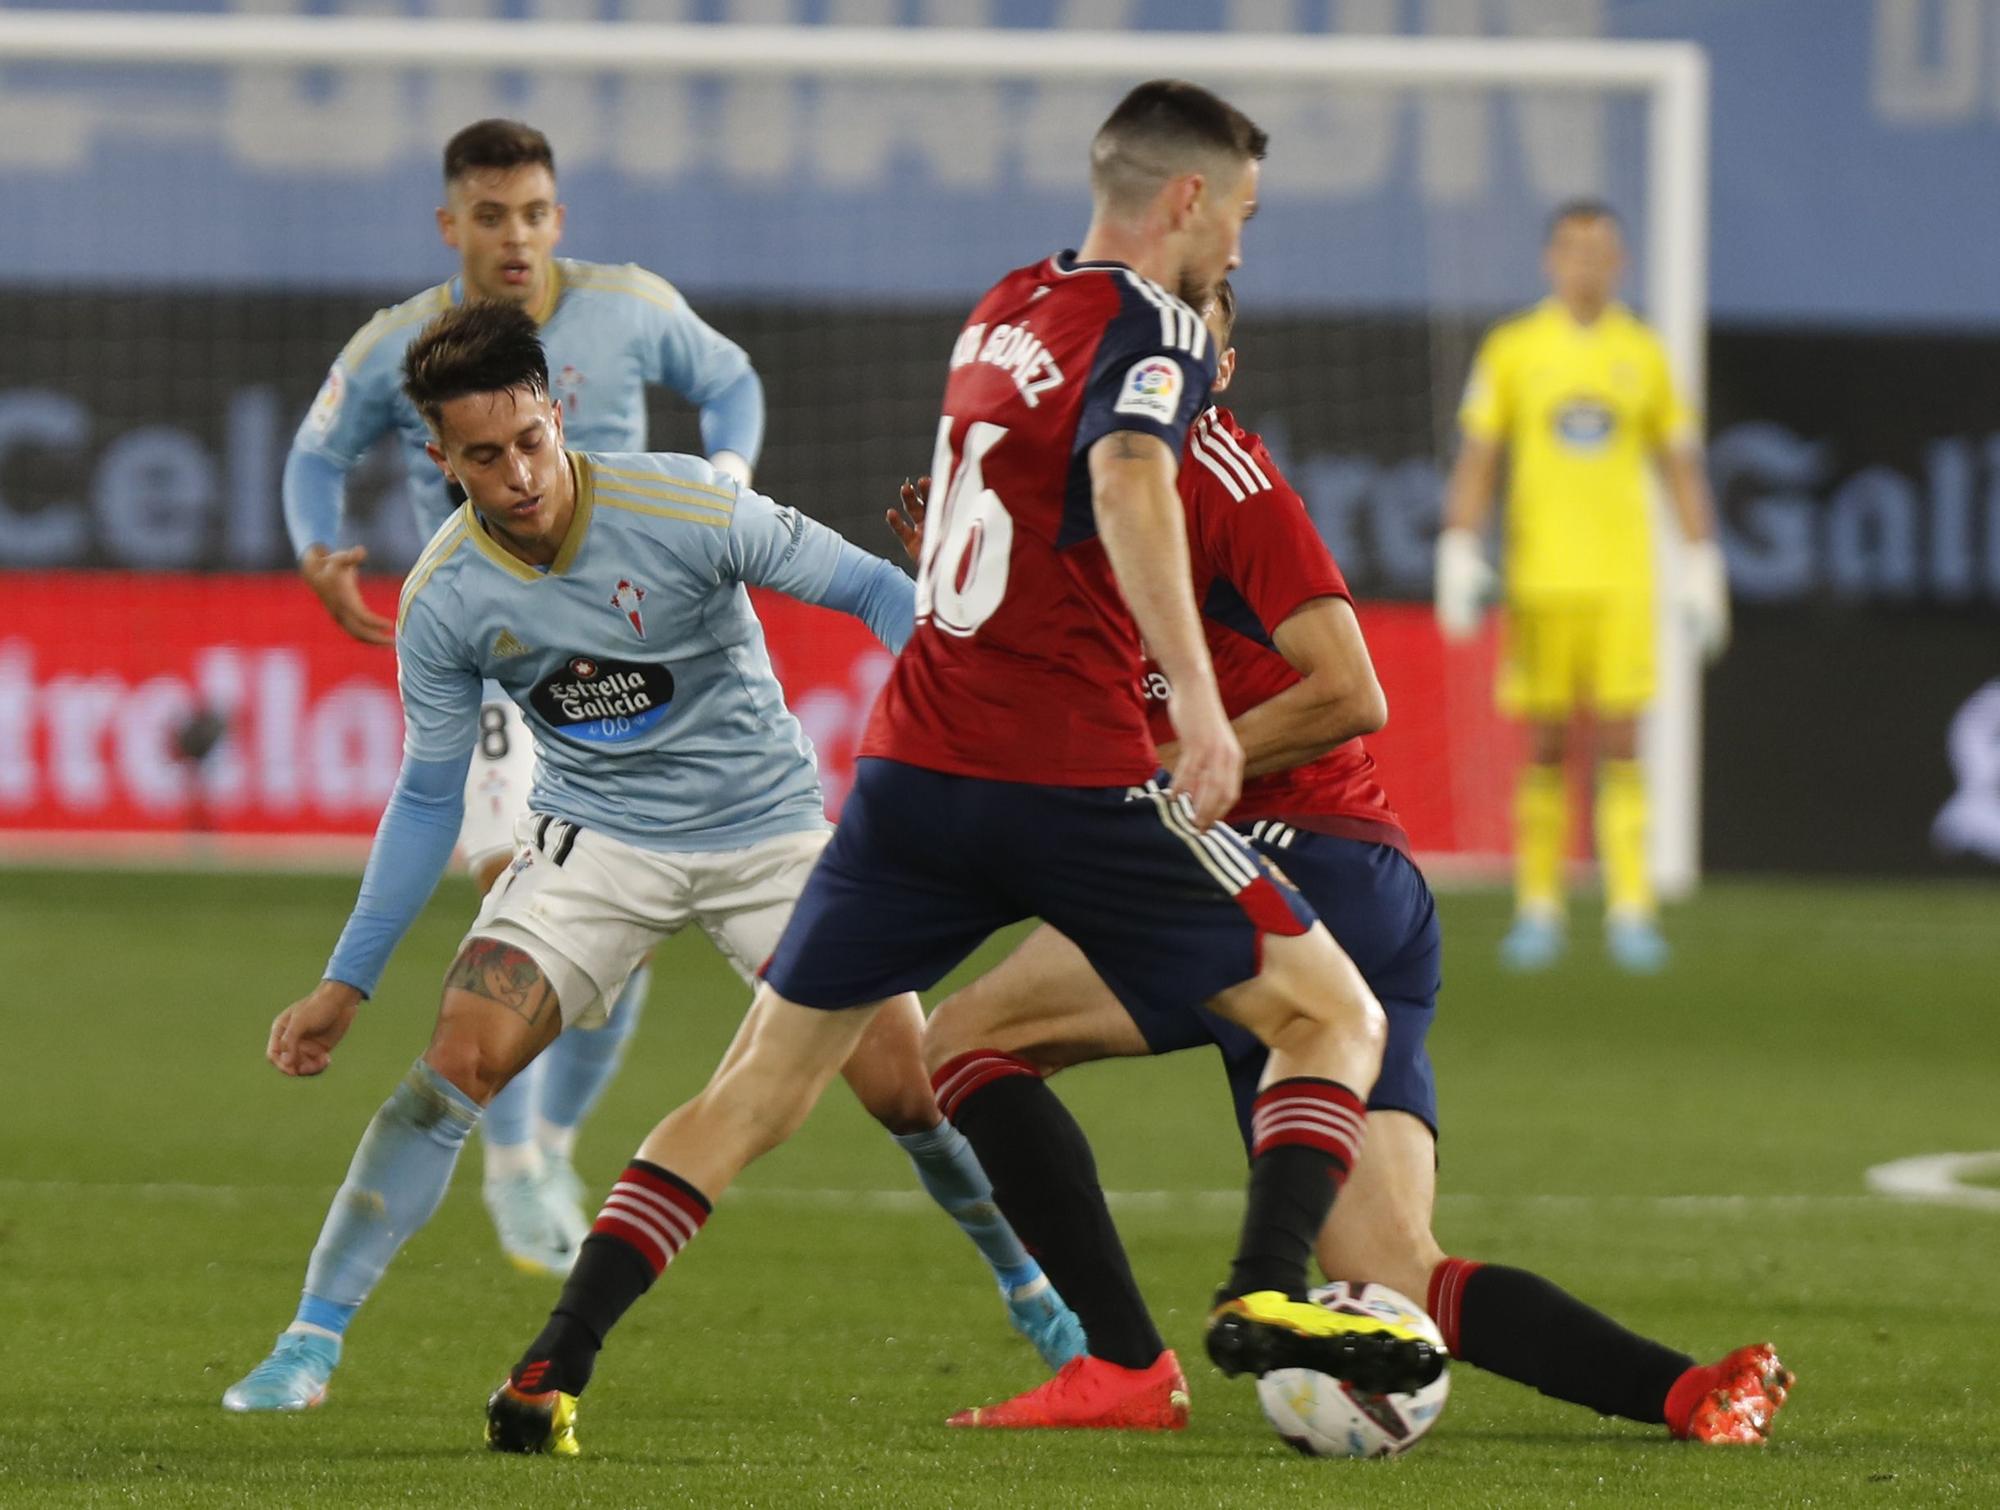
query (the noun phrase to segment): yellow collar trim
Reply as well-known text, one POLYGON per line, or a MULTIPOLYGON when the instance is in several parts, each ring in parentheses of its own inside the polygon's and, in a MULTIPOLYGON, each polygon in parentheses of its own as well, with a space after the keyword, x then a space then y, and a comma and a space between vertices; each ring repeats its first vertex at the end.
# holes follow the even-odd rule
POLYGON ((543 298, 530 313, 538 326, 543 325, 552 317, 561 299, 564 287, 560 262, 552 257, 549 267, 549 276, 543 298))
POLYGON ((574 505, 570 526, 546 574, 513 554, 495 538, 469 499, 462 507, 468 534, 474 544, 488 559, 519 580, 530 582, 541 581, 545 575, 561 576, 567 573, 581 549, 594 507, 594 485, 588 460, 577 452, 565 452, 573 481, 574 505))
POLYGON ((540 580, 542 573, 507 550, 494 536, 469 499, 462 507, 466 522, 467 534, 473 544, 487 559, 519 580, 530 582, 540 580))
MULTIPOLYGON (((537 326, 544 325, 553 315, 561 299, 565 287, 559 259, 550 259, 548 285, 541 300, 529 311, 537 326)), ((453 307, 460 303, 466 287, 463 271, 442 286, 445 307, 453 307)))
POLYGON ((574 497, 574 511, 569 529, 550 570, 553 575, 566 575, 580 551, 595 507, 595 482, 590 461, 580 453, 567 450, 565 454, 570 466, 574 497))

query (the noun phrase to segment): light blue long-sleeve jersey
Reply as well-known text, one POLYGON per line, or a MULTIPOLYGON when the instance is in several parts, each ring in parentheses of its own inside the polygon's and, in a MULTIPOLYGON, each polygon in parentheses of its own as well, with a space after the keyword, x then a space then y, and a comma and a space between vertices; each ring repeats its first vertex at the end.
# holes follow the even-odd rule
POLYGON ((442 874, 460 818, 465 764, 478 739, 482 684, 495 680, 520 707, 538 745, 530 808, 643 848, 667 851, 724 851, 827 825, 812 747, 783 700, 745 585, 755 585, 854 614, 893 650, 901 648, 913 625, 914 585, 900 569, 849 544, 833 531, 736 483, 701 459, 677 454, 572 454, 577 510, 557 557, 545 572, 523 563, 497 543, 468 503, 435 534, 406 579, 398 615, 398 668, 405 718, 404 768, 375 840, 359 900, 326 974, 371 992, 390 953, 442 874))
MULTIPOLYGON (((701 320, 672 285, 642 268, 557 259, 553 264, 552 302, 540 325, 553 395, 564 405, 566 440, 583 451, 644 452, 647 442, 645 388, 651 384, 671 389, 699 408, 703 443, 709 454, 730 450, 754 465, 761 448, 765 416, 762 386, 744 350, 701 320)), ((457 506, 440 471, 424 453, 427 426, 400 390, 403 353, 431 319, 463 298, 462 280, 455 279, 377 313, 342 350, 294 437, 282 481, 285 518, 296 556, 314 544, 333 546, 340 530, 346 474, 392 429, 404 454, 408 493, 421 537, 430 536, 457 506)))

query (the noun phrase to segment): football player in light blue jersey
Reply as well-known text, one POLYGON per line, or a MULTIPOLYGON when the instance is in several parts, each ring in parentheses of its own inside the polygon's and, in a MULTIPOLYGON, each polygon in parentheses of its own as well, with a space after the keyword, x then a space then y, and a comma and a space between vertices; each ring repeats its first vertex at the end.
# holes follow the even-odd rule
MULTIPOLYGON (((365 606, 356 578, 363 548, 337 549, 347 475, 384 436, 393 433, 406 462, 408 494, 422 537, 429 537, 459 505, 455 489, 425 455, 428 427, 400 389, 402 355, 428 319, 466 299, 496 299, 526 308, 538 322, 571 445, 592 453, 646 450, 646 387, 663 385, 699 407, 703 440, 713 465, 746 484, 763 439, 764 411, 760 381, 741 348, 703 323, 670 284, 637 266, 607 266, 554 258, 565 216, 556 196, 553 151, 543 134, 519 122, 488 119, 459 131, 444 150, 445 205, 437 211, 439 231, 461 260, 459 275, 373 317, 342 350, 294 440, 282 479, 286 520, 303 576, 340 626, 362 641, 390 644, 392 626, 365 606)), ((502 1096, 482 1125, 486 1152, 484 1192, 504 1249, 517 1266, 532 1272, 563 1271, 587 1228, 571 1154, 577 1127, 616 1067, 644 999, 648 977, 642 968, 629 985, 630 1002, 601 1035, 574 1035, 502 1096)), ((460 855, 483 892, 505 866, 533 772, 534 746, 513 703, 489 686, 478 749, 468 773, 460 855)))
MULTIPOLYGON (((532 725, 542 753, 513 864, 491 890, 447 974, 432 1043, 373 1119, 326 1217, 295 1319, 267 1358, 223 1396, 229 1410, 297 1410, 321 1403, 347 1325, 399 1247, 436 1209, 464 1140, 498 1090, 553 1042, 615 1014, 623 981, 660 940, 693 922, 749 981, 775 944, 828 833, 811 746, 784 703, 744 586, 758 585, 853 614, 894 650, 912 630, 914 587, 901 571, 690 456, 569 452, 532 319, 518 307, 483 302, 441 314, 408 349, 405 381, 435 431, 431 454, 465 489, 469 501, 435 534, 404 584, 396 642, 407 729, 402 769, 373 846, 359 899, 317 989, 276 1017, 266 1055, 287 1076, 320 1074, 447 864, 460 823, 464 774, 478 739, 482 683, 497 680, 532 725)), ((959 1223, 991 1265, 1014 1323, 1055 1369, 1084 1351, 1081 1328, 1001 1216, 970 1146, 939 1114, 920 1056, 922 1009, 910 994, 872 1025, 843 1071, 858 1096, 909 1155, 925 1188, 959 1223)), ((597 1227, 656 1234, 663 1218, 644 1191, 625 1202, 615 1193, 597 1227)))

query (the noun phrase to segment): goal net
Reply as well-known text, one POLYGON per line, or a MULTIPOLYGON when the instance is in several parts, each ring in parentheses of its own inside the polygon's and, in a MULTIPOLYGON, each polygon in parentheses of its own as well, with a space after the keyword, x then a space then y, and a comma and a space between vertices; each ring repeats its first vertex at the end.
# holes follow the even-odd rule
MULTIPOLYGON (((619 24, 0 11, 0 474, 0 591, 18 606, 0 633, 0 831, 367 833, 396 764, 393 676, 384 656, 340 638, 289 570, 278 483, 286 449, 335 352, 371 313, 456 272, 432 221, 443 140, 484 115, 526 118, 552 137, 568 219, 560 255, 654 269, 750 353, 766 385, 770 422, 758 485, 888 554, 880 511, 928 457, 946 355, 969 304, 1004 270, 1074 244, 1086 225, 1085 148, 1097 121, 1140 78, 1191 76, 1228 95, 1273 135, 1260 207, 1238 276, 1240 376, 1224 401, 1266 439, 1354 584, 1392 711, 1377 754, 1420 849, 1445 870, 1495 874, 1508 845, 1517 737, 1491 709, 1492 642, 1445 648, 1428 616, 1432 548, 1464 374, 1484 326, 1540 295, 1539 250, 1547 211, 1573 195, 1612 203, 1634 250, 1627 296, 1662 330, 1684 386, 1702 388, 1706 79, 1698 52, 1672 44, 820 26, 681 26, 682 0, 630 0, 619 24)), ((1656 871, 1671 894, 1698 871, 1698 680, 1672 623, 1664 618, 1663 695, 1647 729, 1656 799, 1656 871)), ((812 626, 772 631, 775 652, 836 768, 880 671, 812 626)), ((386 447, 351 478, 349 520, 387 594, 420 543, 386 447)), ((699 449, 687 406, 655 394, 653 445, 699 449)), ((849 0, 832 21, 890 20, 889 8, 849 0)))

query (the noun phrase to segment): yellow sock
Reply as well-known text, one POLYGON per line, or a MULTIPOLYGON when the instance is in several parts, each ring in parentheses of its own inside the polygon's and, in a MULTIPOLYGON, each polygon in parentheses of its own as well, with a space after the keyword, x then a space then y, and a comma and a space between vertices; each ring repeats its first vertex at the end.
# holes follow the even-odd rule
POLYGON ((1559 913, 1563 905, 1562 874, 1567 838, 1568 797, 1563 767, 1531 763, 1523 767, 1516 793, 1516 901, 1519 912, 1559 913))
POLYGON ((1614 916, 1653 917, 1655 904, 1647 852, 1649 802, 1643 767, 1634 760, 1605 760, 1599 767, 1596 812, 1596 841, 1603 874, 1607 911, 1614 916))

